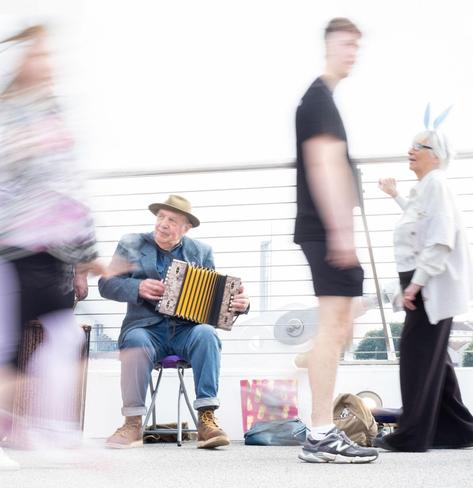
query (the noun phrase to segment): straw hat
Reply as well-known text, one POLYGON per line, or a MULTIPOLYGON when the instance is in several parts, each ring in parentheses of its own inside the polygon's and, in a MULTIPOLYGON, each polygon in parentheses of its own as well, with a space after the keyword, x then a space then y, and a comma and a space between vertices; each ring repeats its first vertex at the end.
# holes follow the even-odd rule
POLYGON ((192 214, 192 210, 191 205, 189 201, 183 197, 178 195, 170 195, 165 202, 161 203, 153 203, 149 205, 149 209, 155 216, 160 209, 170 210, 177 212, 186 216, 192 225, 193 227, 197 227, 201 224, 198 218, 192 214))

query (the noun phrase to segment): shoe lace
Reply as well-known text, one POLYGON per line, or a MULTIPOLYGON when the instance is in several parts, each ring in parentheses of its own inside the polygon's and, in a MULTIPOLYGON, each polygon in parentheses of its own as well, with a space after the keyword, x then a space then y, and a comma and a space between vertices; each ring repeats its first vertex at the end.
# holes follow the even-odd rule
POLYGON ((139 428, 140 428, 139 424, 124 424, 124 425, 118 428, 115 434, 126 438, 128 433, 138 429, 139 428))
POLYGON ((357 443, 353 441, 348 437, 344 431, 340 431, 340 435, 344 440, 345 442, 354 447, 359 447, 357 443))
POLYGON ((215 417, 212 410, 207 410, 202 413, 202 414, 200 419, 202 423, 203 424, 207 427, 214 428, 219 428, 218 423, 217 425, 215 417))

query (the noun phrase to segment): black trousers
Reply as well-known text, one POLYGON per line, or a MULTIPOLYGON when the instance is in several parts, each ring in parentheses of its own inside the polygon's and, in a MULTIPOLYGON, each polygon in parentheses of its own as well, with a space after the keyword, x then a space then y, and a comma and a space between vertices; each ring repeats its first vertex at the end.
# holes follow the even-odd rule
MULTIPOLYGON (((390 445, 401 451, 425 451, 432 447, 459 448, 473 444, 473 417, 462 401, 460 390, 453 366, 447 350, 452 322, 452 318, 445 319, 434 325, 429 323, 420 292, 415 299, 416 310, 407 310, 400 345, 400 378, 403 412, 399 421, 399 428, 385 438, 390 445)), ((414 272, 399 273, 403 291, 409 284, 414 272)))

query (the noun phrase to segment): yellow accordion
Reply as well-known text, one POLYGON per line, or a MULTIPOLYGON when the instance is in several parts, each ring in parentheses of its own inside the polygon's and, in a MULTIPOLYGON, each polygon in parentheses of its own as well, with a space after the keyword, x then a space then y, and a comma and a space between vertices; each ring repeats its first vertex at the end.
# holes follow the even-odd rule
POLYGON ((235 313, 232 309, 233 296, 238 293, 242 281, 238 278, 221 274, 211 269, 193 266, 183 261, 174 259, 168 269, 165 280, 165 291, 162 298, 158 303, 156 310, 165 315, 176 317, 198 323, 206 323, 225 330, 231 330, 234 320, 235 313))

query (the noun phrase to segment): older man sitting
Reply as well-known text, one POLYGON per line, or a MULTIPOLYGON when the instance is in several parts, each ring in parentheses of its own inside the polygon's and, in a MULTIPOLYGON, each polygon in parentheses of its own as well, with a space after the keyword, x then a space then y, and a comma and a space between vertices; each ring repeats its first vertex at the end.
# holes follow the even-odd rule
MULTIPOLYGON (((214 268, 211 246, 185 236, 189 230, 200 225, 199 220, 192 214, 190 202, 180 196, 172 195, 163 203, 152 203, 148 209, 157 216, 153 233, 130 234, 121 238, 114 255, 114 259, 125 259, 135 266, 130 273, 99 282, 99 290, 103 297, 128 304, 119 339, 121 370, 122 413, 125 417, 125 423, 106 442, 106 446, 112 448, 127 448, 142 445, 142 417, 146 412, 145 402, 147 387, 155 363, 166 355, 177 354, 192 364, 196 397, 194 407, 199 412, 198 439, 197 448, 213 448, 229 444, 229 438, 216 422, 214 411, 220 405, 217 397, 220 365, 221 343, 213 327, 206 324, 196 324, 183 320, 166 316, 155 311, 156 302, 162 297, 165 289, 163 279, 173 258, 185 261, 195 266, 214 268)), ((233 302, 233 309, 242 314, 249 308, 249 302, 241 287, 233 302)))

